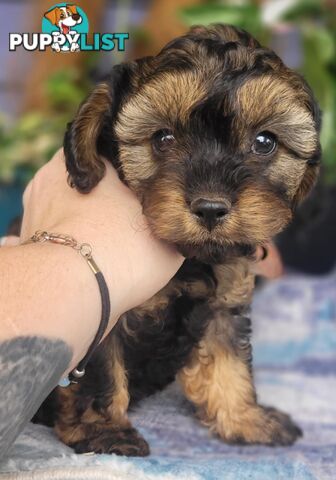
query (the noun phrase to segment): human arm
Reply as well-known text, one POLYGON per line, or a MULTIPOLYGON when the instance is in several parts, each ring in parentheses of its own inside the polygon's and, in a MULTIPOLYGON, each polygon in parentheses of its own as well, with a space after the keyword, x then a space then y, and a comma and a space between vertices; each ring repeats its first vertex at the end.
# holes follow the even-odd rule
MULTIPOLYGON (((68 247, 48 244, 30 244, 0 248, 0 360, 2 367, 0 375, 0 449, 1 455, 33 414, 48 393, 56 384, 63 372, 71 370, 85 354, 98 328, 101 309, 101 303, 97 285, 93 275, 86 263, 76 252, 68 247), (8 427, 9 418, 12 426, 8 427)), ((109 332, 121 314, 151 297, 166 284, 182 264, 183 258, 170 247, 153 237, 142 214, 141 205, 131 192, 121 183, 112 167, 107 165, 106 176, 90 194, 82 195, 68 186, 62 151, 58 152, 50 162, 40 170, 26 190, 24 197, 24 215, 21 237, 24 241, 39 229, 71 235, 79 241, 91 243, 93 250, 93 255, 104 275, 110 291, 112 312, 108 330, 109 332)))

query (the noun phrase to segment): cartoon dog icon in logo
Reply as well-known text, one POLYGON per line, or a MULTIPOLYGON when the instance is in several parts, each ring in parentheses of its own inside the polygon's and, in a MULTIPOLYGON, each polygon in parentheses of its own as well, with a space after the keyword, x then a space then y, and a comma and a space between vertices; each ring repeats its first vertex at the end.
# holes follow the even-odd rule
MULTIPOLYGON (((56 7, 49 11, 44 14, 44 17, 48 19, 51 23, 59 28, 60 33, 64 35, 70 34, 74 34, 78 33, 70 28, 74 27, 82 22, 82 17, 77 11, 77 7, 71 4, 67 4, 62 7, 56 7)), ((51 45, 52 49, 58 52, 63 51, 79 51, 79 44, 74 42, 71 43, 71 47, 64 45, 61 46, 57 41, 51 45)))

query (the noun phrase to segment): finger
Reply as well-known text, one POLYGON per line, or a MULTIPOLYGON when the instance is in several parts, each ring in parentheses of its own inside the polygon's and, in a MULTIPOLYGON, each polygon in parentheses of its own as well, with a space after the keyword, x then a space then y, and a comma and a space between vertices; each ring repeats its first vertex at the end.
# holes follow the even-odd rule
POLYGON ((24 210, 25 210, 29 200, 31 192, 33 179, 28 184, 24 191, 22 201, 24 210))
POLYGON ((255 262, 257 265, 262 261, 263 261, 267 258, 269 250, 268 250, 267 246, 258 246, 255 253, 254 258, 255 262))
POLYGON ((272 243, 268 243, 265 247, 267 253, 266 257, 264 251, 260 247, 257 251, 256 257, 260 260, 253 264, 252 270, 255 274, 263 276, 270 279, 274 279, 278 278, 283 275, 283 265, 281 257, 279 252, 276 246, 272 243))
POLYGON ((19 245, 20 241, 19 237, 15 236, 6 236, 0 238, 0 247, 4 247, 13 246, 19 245))

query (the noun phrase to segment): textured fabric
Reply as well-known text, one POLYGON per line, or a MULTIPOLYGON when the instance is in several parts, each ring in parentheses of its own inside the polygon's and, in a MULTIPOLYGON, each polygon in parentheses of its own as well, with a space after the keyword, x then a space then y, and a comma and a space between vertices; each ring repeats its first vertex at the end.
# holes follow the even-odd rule
POLYGON ((41 402, 41 398, 45 398, 54 388, 60 376, 68 366, 72 357, 72 352, 69 346, 62 340, 30 336, 21 336, 0 342, 0 385, 8 387, 1 392, 0 401, 0 462, 5 457, 10 446, 27 423, 35 413, 41 402))
POLYGON ((29 425, 12 448, 10 458, 0 466, 1 479, 62 479, 141 479, 236 480, 330 480, 335 480, 336 459, 336 274, 321 278, 308 278, 296 276, 289 276, 269 285, 256 295, 253 310, 255 375, 260 401, 265 404, 274 405, 292 414, 304 431, 304 436, 293 447, 281 448, 227 446, 218 439, 210 437, 207 430, 194 419, 192 406, 184 399, 176 385, 171 386, 163 392, 144 401, 131 415, 133 421, 149 442, 152 456, 142 459, 129 459, 106 455, 77 455, 57 440, 51 430, 43 426, 29 425), (33 470, 39 470, 33 475, 29 474, 33 470))

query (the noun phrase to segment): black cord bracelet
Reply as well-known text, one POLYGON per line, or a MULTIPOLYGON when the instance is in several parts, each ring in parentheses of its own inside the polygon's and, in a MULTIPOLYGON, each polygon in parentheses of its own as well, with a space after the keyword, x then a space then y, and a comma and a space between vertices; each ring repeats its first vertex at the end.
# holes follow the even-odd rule
POLYGON ((75 384, 75 379, 82 378, 85 374, 85 369, 90 359, 96 348, 99 344, 106 330, 109 321, 110 313, 110 300, 108 288, 104 276, 99 270, 95 275, 98 284, 101 297, 102 305, 102 310, 100 324, 97 333, 86 354, 76 367, 69 375, 69 379, 75 384))
POLYGON ((111 311, 109 291, 104 277, 102 273, 92 257, 92 246, 86 243, 79 244, 73 237, 61 234, 49 233, 45 231, 38 231, 28 240, 22 244, 51 242, 52 243, 70 247, 78 251, 86 261, 94 274, 98 284, 102 305, 101 318, 98 330, 86 354, 76 367, 69 373, 69 381, 63 382, 62 386, 66 386, 70 383, 77 383, 78 379, 84 376, 86 367, 95 350, 102 339, 107 328, 111 311))

